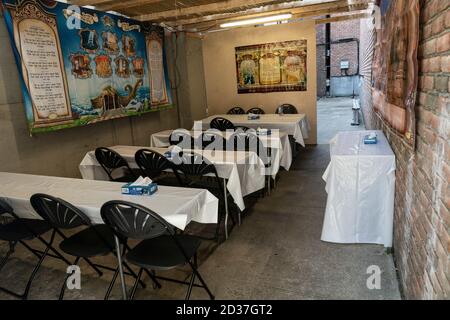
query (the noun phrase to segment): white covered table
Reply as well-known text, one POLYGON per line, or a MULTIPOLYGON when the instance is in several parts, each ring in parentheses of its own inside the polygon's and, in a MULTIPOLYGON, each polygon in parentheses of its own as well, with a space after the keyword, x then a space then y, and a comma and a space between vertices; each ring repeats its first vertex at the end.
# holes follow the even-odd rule
POLYGON ((331 141, 331 161, 323 177, 326 182, 326 189, 328 197, 321 240, 336 243, 362 243, 381 244, 387 247, 392 247, 395 185, 395 171, 396 167, 395 156, 384 134, 380 131, 375 131, 378 136, 378 145, 364 145, 364 136, 374 131, 355 131, 353 132, 341 132, 331 141))
MULTIPOLYGON (((264 188, 265 184, 265 168, 263 163, 256 153, 252 152, 236 151, 209 151, 195 150, 196 153, 203 154, 204 157, 215 166, 219 177, 227 180, 226 185, 227 189, 240 210, 245 210, 244 198, 247 195, 251 194, 264 188)), ((83 179, 100 180, 108 180, 108 177, 96 159, 94 150, 86 154, 79 167, 83 179)), ((110 148, 118 153, 127 160, 131 168, 138 168, 134 157, 136 152, 140 149, 145 148, 163 154, 169 149, 167 148, 154 148, 131 146, 115 146, 110 148)))
POLYGON ((123 183, 44 176, 0 172, 0 199, 5 200, 14 210, 17 215, 23 218, 41 218, 34 210, 30 203, 30 197, 36 193, 43 193, 58 197, 69 202, 80 209, 91 219, 94 224, 104 224, 99 211, 103 204, 111 200, 121 200, 139 204, 154 211, 174 226, 182 230, 192 221, 203 223, 218 223, 218 199, 207 190, 159 186, 159 190, 153 196, 134 196, 121 194, 121 187, 123 183))
MULTIPOLYGON (((271 173, 274 177, 278 172, 280 167, 282 167, 288 171, 292 163, 292 150, 289 143, 289 136, 283 130, 269 135, 260 135, 258 136, 263 145, 267 148, 271 148, 272 152, 272 171, 271 173)), ((151 135, 150 143, 151 147, 169 147, 170 145, 169 139, 174 130, 165 130, 151 135)), ((190 131, 190 134, 196 139, 198 139, 204 131, 190 131)), ((231 132, 223 132, 224 139, 228 139, 233 133, 231 132)))
POLYGON ((217 117, 221 117, 230 120, 235 126, 244 126, 255 129, 262 128, 282 131, 294 137, 295 141, 304 147, 305 147, 305 139, 309 138, 310 124, 306 114, 288 114, 284 115, 272 114, 268 114, 260 115, 260 119, 256 120, 249 120, 247 115, 214 115, 202 120, 194 121, 194 130, 205 130, 209 129, 211 120, 217 117))

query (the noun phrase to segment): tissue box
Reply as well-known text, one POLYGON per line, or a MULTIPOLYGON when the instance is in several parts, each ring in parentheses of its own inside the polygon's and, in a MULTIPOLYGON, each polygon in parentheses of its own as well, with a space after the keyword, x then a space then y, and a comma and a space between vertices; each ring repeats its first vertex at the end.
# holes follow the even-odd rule
POLYGON ((151 195, 157 192, 158 188, 157 184, 156 183, 152 183, 146 186, 131 186, 131 182, 122 186, 122 194, 131 195, 151 195))
POLYGON ((260 119, 260 115, 249 114, 248 116, 248 120, 256 120, 260 119))
POLYGON ((364 144, 377 144, 377 138, 376 136, 372 138, 371 139, 370 135, 366 135, 364 138, 364 144))
POLYGON ((258 129, 257 132, 258 135, 265 136, 271 135, 271 129, 258 129))

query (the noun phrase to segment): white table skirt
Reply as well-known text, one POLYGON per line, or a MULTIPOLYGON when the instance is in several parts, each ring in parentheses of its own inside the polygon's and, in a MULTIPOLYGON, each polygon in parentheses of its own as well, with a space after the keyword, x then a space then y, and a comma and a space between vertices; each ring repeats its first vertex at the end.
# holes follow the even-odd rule
MULTIPOLYGON (((259 136, 260 140, 265 147, 272 149, 272 170, 271 175, 275 177, 279 170, 280 166, 289 171, 292 161, 292 150, 289 141, 289 136, 284 132, 280 132, 265 136, 263 135, 259 136)), ((174 130, 165 130, 151 135, 150 143, 151 147, 158 147, 162 148, 170 146, 169 140, 170 136, 174 130)), ((190 133, 196 140, 204 131, 190 131, 190 133)), ((224 132, 225 139, 227 139, 233 134, 230 132, 224 132)))
MULTIPOLYGON (((195 152, 201 154, 216 167, 219 177, 227 180, 227 188, 237 206, 242 210, 246 209, 243 198, 247 195, 251 194, 264 188, 265 184, 265 169, 264 165, 255 152, 248 152, 208 151, 196 150, 195 152)), ((96 159, 94 151, 89 151, 80 164, 79 167, 83 179, 104 180, 108 180, 108 177, 96 159)), ((147 147, 125 146, 115 146, 111 148, 125 158, 132 168, 138 168, 134 157, 137 150, 147 147)), ((162 154, 163 154, 169 149, 167 148, 146 148, 162 154)))
POLYGON ((381 244, 387 247, 392 247, 395 182, 395 171, 396 167, 395 156, 387 140, 381 131, 376 131, 379 140, 377 145, 364 145, 364 136, 373 131, 358 131, 354 132, 341 132, 333 140, 331 144, 331 161, 323 177, 326 182, 326 189, 328 197, 321 240, 329 242, 338 243, 366 243, 381 244))
POLYGON ((305 147, 305 142, 304 140, 309 138, 309 132, 311 129, 309 121, 305 114, 285 114, 287 115, 268 114, 260 115, 260 119, 256 120, 249 120, 247 115, 225 115, 214 115, 202 120, 195 121, 193 129, 198 131, 210 129, 210 121, 217 117, 225 118, 231 121, 235 126, 244 126, 255 129, 259 128, 263 128, 282 131, 287 133, 289 135, 294 137, 295 141, 305 147))
POLYGON ((34 210, 30 203, 30 197, 36 193, 45 193, 65 200, 82 210, 91 220, 95 224, 103 224, 100 212, 101 206, 109 200, 121 200, 139 204, 152 210, 161 216, 169 223, 182 230, 192 221, 208 224, 218 222, 218 199, 207 190, 159 186, 159 190, 153 196, 139 196, 121 195, 121 189, 122 183, 43 176, 8 173, 0 173, 0 199, 5 200, 14 210, 17 215, 23 218, 41 218, 34 210))

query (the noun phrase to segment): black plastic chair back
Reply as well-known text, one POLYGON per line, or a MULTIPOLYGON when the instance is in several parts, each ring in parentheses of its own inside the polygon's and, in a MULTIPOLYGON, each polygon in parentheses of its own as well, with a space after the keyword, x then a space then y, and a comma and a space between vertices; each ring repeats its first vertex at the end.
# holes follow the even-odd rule
POLYGON ((35 211, 46 221, 56 228, 65 229, 70 229, 82 226, 90 226, 91 224, 90 219, 80 210, 64 200, 45 194, 34 194, 30 199, 31 204, 35 211))
POLYGON ((5 215, 3 214, 8 214, 14 218, 15 219, 19 219, 19 218, 15 213, 12 207, 7 203, 4 200, 0 199, 0 216, 5 215))
POLYGON ((160 176, 163 171, 173 170, 173 163, 169 161, 166 157, 156 152, 146 149, 141 149, 136 152, 135 157, 136 162, 142 172, 144 176, 154 179, 160 176))
POLYGON ((277 114, 298 114, 298 109, 297 111, 296 107, 291 104, 283 104, 277 108, 276 113, 277 114))
POLYGON ((210 128, 220 130, 220 131, 233 130, 235 129, 235 127, 233 123, 227 119, 219 117, 215 118, 210 122, 210 128))
POLYGON ((121 169, 125 169, 131 176, 135 178, 133 172, 130 167, 128 163, 121 155, 114 151, 108 148, 104 147, 100 147, 95 150, 95 155, 97 160, 107 174, 111 181, 117 181, 112 175, 115 170, 121 169))
POLYGON ((226 146, 226 141, 224 137, 222 132, 216 129, 210 129, 210 130, 203 132, 201 136, 201 141, 203 149, 210 150, 223 150, 226 146))
POLYGON ((179 129, 173 131, 169 138, 169 141, 170 145, 176 145, 183 149, 194 149, 195 144, 195 140, 192 136, 188 130, 183 129, 183 130, 179 129))
POLYGON ((270 164, 270 154, 269 149, 265 147, 258 135, 255 133, 247 133, 248 145, 248 151, 256 152, 259 157, 263 162, 265 165, 270 164))
POLYGON ((0 199, 0 216, 4 214, 14 214, 14 211, 10 205, 4 201, 5 200, 0 199))
POLYGON ((156 213, 149 209, 139 205, 123 201, 109 201, 102 206, 101 211, 101 216, 106 225, 110 226, 116 235, 122 238, 127 238, 143 240, 155 238, 167 234, 174 235, 173 228, 161 217, 156 213))
POLYGON ((206 175, 212 175, 215 179, 218 185, 219 189, 222 189, 219 177, 215 166, 208 161, 201 155, 197 153, 184 153, 181 158, 181 163, 176 166, 176 169, 180 171, 187 180, 183 182, 184 186, 189 187, 192 181, 201 178, 206 175))
POLYGON ((234 133, 227 139, 227 150, 230 151, 248 151, 249 142, 248 140, 248 136, 245 132, 241 131, 238 131, 234 133))
POLYGON ((265 114, 265 111, 263 109, 256 107, 257 108, 252 108, 247 111, 247 114, 256 114, 261 115, 265 114))
POLYGON ((239 107, 234 107, 228 111, 227 114, 234 115, 238 115, 245 114, 245 110, 243 108, 239 107))
POLYGON ((248 132, 246 131, 250 130, 250 128, 245 126, 236 126, 235 129, 236 132, 248 132))

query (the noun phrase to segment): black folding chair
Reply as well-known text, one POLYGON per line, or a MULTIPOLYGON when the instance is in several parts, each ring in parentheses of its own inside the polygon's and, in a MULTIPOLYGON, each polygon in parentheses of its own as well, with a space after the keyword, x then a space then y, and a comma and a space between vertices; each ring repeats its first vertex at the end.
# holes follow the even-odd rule
POLYGON ((221 117, 216 117, 218 118, 214 118, 210 123, 210 128, 220 130, 218 131, 235 130, 235 127, 233 123, 229 120, 221 117))
MULTIPOLYGON (((298 111, 296 107, 291 104, 281 104, 276 110, 276 114, 298 114, 298 111)), ((296 142, 294 138, 291 136, 289 136, 289 140, 293 151, 294 157, 298 154, 299 150, 299 146, 296 142)))
POLYGON ((256 114, 261 115, 265 114, 265 111, 262 109, 258 107, 254 107, 256 108, 252 108, 247 111, 247 114, 256 114))
MULTIPOLYGON (((227 143, 227 150, 244 151, 254 151, 263 162, 266 170, 270 169, 272 165, 271 158, 271 148, 266 148, 258 136, 255 130, 250 129, 245 132, 237 132, 233 134, 228 138, 227 143)), ((270 195, 271 185, 271 179, 270 175, 267 175, 268 179, 268 192, 270 195)), ((240 216, 239 218, 239 224, 240 222, 240 216)))
POLYGON ((296 107, 291 104, 281 104, 276 110, 276 114, 298 114, 298 109, 297 111, 296 107))
POLYGON ((48 256, 60 259, 69 265, 72 264, 67 260, 52 246, 56 232, 53 230, 49 243, 41 237, 49 231, 52 230, 52 226, 44 220, 28 219, 19 218, 11 207, 4 201, 0 199, 0 216, 8 214, 10 222, 4 224, 0 224, 0 240, 7 241, 9 242, 9 250, 1 260, 0 265, 0 272, 6 264, 11 255, 15 252, 16 246, 19 242, 21 244, 40 260, 38 262, 35 266, 28 280, 27 284, 23 293, 19 294, 6 288, 0 287, 0 290, 17 298, 27 300, 32 283, 44 260, 48 256), (45 250, 41 251, 30 247, 26 242, 35 239, 37 239, 45 245, 45 250), (50 249, 54 254, 49 253, 50 249))
MULTIPOLYGON (((225 225, 225 238, 228 238, 229 199, 230 195, 226 188, 226 180, 219 178, 217 171, 214 165, 210 163, 201 155, 197 153, 184 153, 181 157, 180 163, 175 168, 180 171, 184 187, 206 189, 219 199, 219 220, 217 224, 215 240, 219 242, 219 234, 220 226, 223 220, 225 225)), ((234 226, 235 220, 231 214, 231 218, 234 226)))
POLYGON ((156 213, 149 209, 139 205, 123 201, 111 201, 104 204, 101 209, 101 215, 105 223, 110 226, 118 237, 129 239, 143 240, 124 255, 125 260, 134 265, 140 267, 136 281, 131 292, 130 299, 134 299, 138 284, 143 272, 154 275, 156 271, 170 270, 180 266, 189 265, 192 271, 190 281, 188 282, 168 278, 155 275, 155 278, 178 283, 188 285, 188 289, 185 298, 187 301, 190 297, 193 287, 200 287, 205 289, 211 299, 215 299, 213 295, 198 271, 197 256, 197 252, 201 242, 199 238, 187 235, 176 234, 175 229, 156 213), (200 280, 201 285, 195 284, 196 277, 200 280))
POLYGON ((245 132, 249 130, 250 130, 250 128, 245 126, 235 126, 235 130, 236 132, 240 131, 241 132, 245 132))
POLYGON ((182 129, 178 129, 173 131, 169 138, 169 141, 170 145, 176 145, 183 149, 194 149, 195 147, 195 140, 192 136, 188 130, 182 129))
MULTIPOLYGON (((258 156, 262 161, 265 167, 266 171, 271 169, 272 165, 272 152, 270 148, 266 148, 260 139, 256 132, 247 132, 246 135, 247 135, 248 151, 256 152, 258 156)), ((268 193, 270 196, 271 188, 271 174, 266 174, 267 178, 268 189, 268 193)))
POLYGON ((239 107, 234 107, 230 109, 227 113, 227 114, 234 115, 240 115, 245 114, 245 110, 243 108, 239 107))
POLYGON ((154 151, 146 149, 141 149, 136 152, 135 157, 136 162, 141 170, 143 175, 152 179, 152 180, 160 185, 173 186, 181 186, 182 183, 177 171, 173 169, 175 165, 162 155, 154 151), (172 176, 169 174, 173 174, 172 176))
POLYGON ((134 172, 130 167, 128 163, 121 155, 114 151, 108 148, 104 147, 100 147, 95 150, 95 155, 97 160, 107 174, 111 181, 120 182, 129 182, 136 181, 137 177, 134 172), (122 171, 122 175, 119 175, 119 177, 114 177, 118 171, 122 171))
POLYGON ((216 129, 210 129, 204 132, 203 132, 201 136, 201 140, 202 148, 208 150, 225 150, 226 146, 226 139, 224 139, 224 137, 223 132, 220 131, 216 129))
MULTIPOLYGON (((75 261, 70 265, 78 265, 81 259, 85 260, 94 271, 101 277, 103 274, 100 268, 116 272, 115 273, 105 296, 105 300, 109 298, 110 294, 120 268, 115 269, 101 265, 95 264, 89 259, 94 257, 105 256, 111 253, 115 254, 115 241, 113 232, 107 225, 93 225, 88 217, 79 209, 64 200, 45 194, 34 194, 30 200, 32 205, 35 210, 44 220, 50 224, 54 231, 60 235, 63 239, 59 246, 62 251, 69 255, 76 257, 75 261), (86 227, 68 238, 60 229, 67 230, 82 227, 86 227)), ((62 300, 64 296, 67 280, 70 275, 69 273, 65 278, 60 292, 59 299, 62 300)), ((137 278, 137 276, 131 268, 125 264, 126 267, 131 275, 137 278)))

